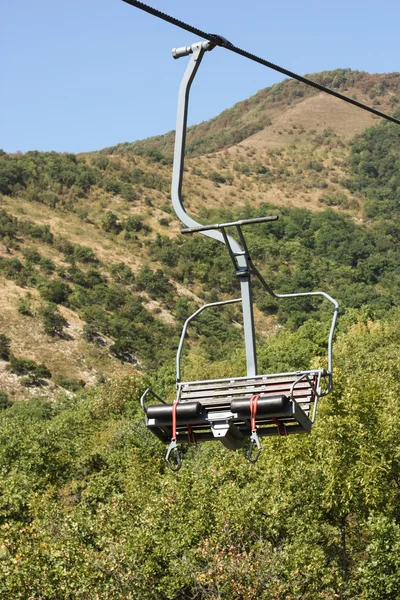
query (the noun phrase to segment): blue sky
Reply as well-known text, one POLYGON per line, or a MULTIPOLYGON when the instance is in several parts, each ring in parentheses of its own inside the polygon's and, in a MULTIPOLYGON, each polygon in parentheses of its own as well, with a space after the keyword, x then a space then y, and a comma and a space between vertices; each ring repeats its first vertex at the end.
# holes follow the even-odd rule
MULTIPOLYGON (((0 147, 9 152, 38 149, 77 152, 94 150, 125 141, 132 141, 174 129, 178 85, 185 67, 185 59, 172 60, 171 47, 190 44, 197 40, 190 34, 146 14, 118 0, 3 0, 0 16, 1 81, 0 86, 0 147)), ((310 0, 285 0, 270 2, 254 0, 201 0, 197 2, 177 0, 149 0, 149 4, 201 29, 223 35, 236 45, 300 74, 345 67, 373 72, 400 71, 399 31, 400 3, 396 0, 353 0, 329 2, 310 0)), ((194 124, 216 115, 224 109, 283 78, 280 74, 218 48, 206 55, 194 85, 189 120, 194 124)))

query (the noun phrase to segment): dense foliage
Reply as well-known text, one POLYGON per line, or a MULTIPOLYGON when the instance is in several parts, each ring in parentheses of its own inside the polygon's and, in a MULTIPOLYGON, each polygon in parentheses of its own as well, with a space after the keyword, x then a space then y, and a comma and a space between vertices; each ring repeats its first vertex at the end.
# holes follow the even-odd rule
MULTIPOLYGON (((273 214, 279 214, 279 222, 248 227, 246 235, 254 262, 274 289, 282 293, 295 291, 302 292, 320 289, 327 291, 337 298, 345 308, 356 308, 367 305, 381 314, 399 303, 400 275, 398 268, 400 257, 399 236, 387 236, 387 228, 382 224, 369 228, 356 225, 352 219, 329 210, 317 214, 303 209, 280 209, 267 205, 262 205, 257 209, 247 209, 234 215, 227 211, 208 213, 202 215, 204 221, 215 222, 273 214)), ((194 237, 188 240, 158 236, 150 248, 152 256, 162 262, 167 273, 175 279, 188 285, 200 281, 208 293, 208 299, 217 300, 222 293, 236 293, 237 285, 228 254, 218 243, 194 237)), ((258 285, 255 294, 257 304, 266 314, 276 313, 280 321, 291 326, 298 326, 312 315, 322 314, 316 301, 275 301, 258 285)))
MULTIPOLYGON (((312 600, 344 598, 363 600, 394 600, 399 597, 400 516, 399 507, 400 458, 398 440, 400 432, 399 389, 399 314, 386 322, 375 322, 349 314, 336 347, 335 392, 322 402, 312 435, 264 441, 262 455, 256 466, 248 465, 243 452, 232 453, 213 443, 187 449, 182 470, 177 476, 166 471, 163 460, 165 448, 145 430, 137 401, 146 382, 133 376, 54 404, 34 399, 0 411, 0 470, 2 474, 0 501, 0 593, 2 598, 78 598, 207 599, 234 600, 306 598, 312 600)), ((292 343, 300 359, 305 344, 293 334, 292 343)), ((199 372, 197 361, 192 361, 192 376, 199 372)), ((225 367, 214 363, 214 372, 225 367)), ((279 354, 279 337, 274 350, 279 354)))
POLYGON ((168 183, 159 173, 146 171, 137 166, 134 160, 123 167, 119 162, 111 161, 105 157, 99 156, 90 161, 85 157, 78 157, 73 154, 64 154, 53 152, 45 152, 31 151, 24 154, 11 155, 4 153, 0 155, 0 194, 11 196, 21 196, 31 201, 38 202, 53 208, 60 207, 73 209, 77 200, 88 197, 92 189, 96 187, 113 194, 119 194, 130 203, 137 200, 142 188, 165 190, 169 187, 168 183))
POLYGON ((355 139, 351 145, 350 166, 353 172, 348 184, 349 188, 363 193, 366 197, 365 209, 367 217, 381 217, 397 223, 400 204, 400 132, 399 127, 391 123, 385 122, 379 126, 371 128, 355 139))

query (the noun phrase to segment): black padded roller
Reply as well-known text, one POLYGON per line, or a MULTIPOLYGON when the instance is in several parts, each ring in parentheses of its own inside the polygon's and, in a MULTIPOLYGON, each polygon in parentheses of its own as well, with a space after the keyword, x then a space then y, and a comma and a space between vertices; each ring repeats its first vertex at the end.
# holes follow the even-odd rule
MULTIPOLYGON (((177 404, 177 409, 176 413, 177 417, 177 422, 189 422, 199 416, 202 410, 202 405, 198 402, 183 402, 177 404)), ((160 404, 158 405, 152 405, 147 407, 146 412, 148 418, 166 420, 170 420, 172 423, 172 404, 160 404)))
MULTIPOLYGON (((263 398, 264 397, 259 398, 257 405, 257 415, 277 415, 281 413, 287 413, 290 408, 290 400, 284 395, 277 396, 271 396, 263 398)), ((235 399, 231 401, 230 407, 232 413, 236 413, 240 416, 246 417, 250 416, 250 399, 235 399)))

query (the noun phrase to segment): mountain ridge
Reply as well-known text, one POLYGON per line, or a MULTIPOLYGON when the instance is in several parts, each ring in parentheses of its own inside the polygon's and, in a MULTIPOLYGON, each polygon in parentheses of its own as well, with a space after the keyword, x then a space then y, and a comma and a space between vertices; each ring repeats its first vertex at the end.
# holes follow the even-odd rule
MULTIPOLYGON (((210 120, 188 127, 186 148, 187 156, 198 155, 205 147, 200 138, 206 134, 217 135, 232 124, 233 119, 239 120, 241 127, 236 125, 233 132, 219 140, 212 139, 208 151, 214 152, 243 141, 270 124, 271 117, 284 105, 296 104, 321 92, 296 80, 286 79, 281 82, 260 90, 249 98, 237 103, 210 120), (257 115, 267 108, 270 115, 257 115)), ((390 98, 396 98, 400 88, 400 73, 372 74, 347 68, 304 75, 317 83, 344 93, 349 92, 349 96, 358 91, 357 99, 366 103, 375 103, 383 110, 391 110, 390 98)), ((124 142, 98 151, 107 154, 123 152, 131 152, 159 156, 170 159, 173 152, 174 131, 134 142, 124 142)), ((337 104, 344 103, 336 99, 337 104)), ((363 111, 354 107, 354 111, 363 111)))

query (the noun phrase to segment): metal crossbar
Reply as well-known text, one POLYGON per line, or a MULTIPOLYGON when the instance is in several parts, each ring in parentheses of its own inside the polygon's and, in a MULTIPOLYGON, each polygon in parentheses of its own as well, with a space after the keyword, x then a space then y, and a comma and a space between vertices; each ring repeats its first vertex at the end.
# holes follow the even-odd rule
POLYGON ((215 229, 223 229, 229 227, 239 227, 244 225, 261 223, 266 222, 276 221, 280 218, 277 216, 266 216, 264 217, 258 217, 249 219, 245 219, 237 221, 218 224, 205 225, 189 228, 182 229, 181 232, 183 234, 189 234, 197 232, 202 232, 209 231, 215 229))

